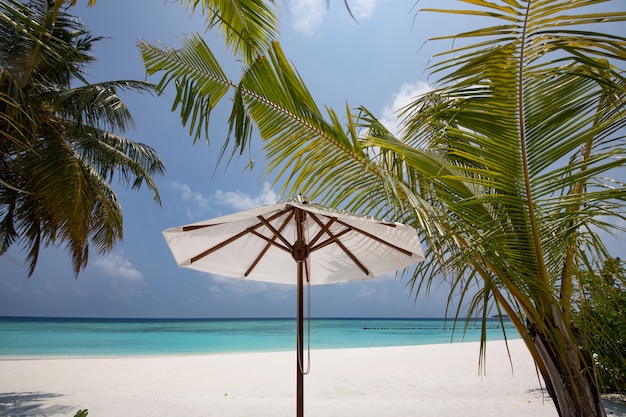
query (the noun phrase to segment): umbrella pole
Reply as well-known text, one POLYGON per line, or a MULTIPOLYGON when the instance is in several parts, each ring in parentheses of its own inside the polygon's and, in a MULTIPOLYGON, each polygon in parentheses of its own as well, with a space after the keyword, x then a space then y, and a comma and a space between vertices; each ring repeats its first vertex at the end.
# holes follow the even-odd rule
POLYGON ((297 370, 297 417, 303 417, 304 401, 304 375, 303 371, 304 359, 304 347, 303 302, 303 275, 304 262, 298 262, 297 283, 297 362, 296 366, 297 370))
POLYGON ((304 310, 303 305, 304 304, 303 289, 304 273, 305 263, 308 257, 308 248, 304 236, 304 228, 305 214, 302 209, 296 208, 295 212, 296 238, 292 251, 292 255, 297 265, 297 361, 296 365, 297 373, 296 377, 297 381, 297 417, 303 417, 304 413, 304 374, 303 370, 304 356, 304 333, 303 314, 304 310))

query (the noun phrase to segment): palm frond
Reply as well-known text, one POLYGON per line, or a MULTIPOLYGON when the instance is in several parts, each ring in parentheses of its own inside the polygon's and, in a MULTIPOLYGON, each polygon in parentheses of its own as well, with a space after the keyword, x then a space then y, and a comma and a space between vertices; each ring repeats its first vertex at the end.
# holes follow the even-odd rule
POLYGON ((89 239, 93 237, 92 241, 100 252, 110 249, 122 236, 122 214, 120 205, 105 178, 99 174, 63 140, 49 141, 24 157, 28 160, 21 162, 22 169, 21 178, 24 185, 31 193, 18 196, 12 215, 16 231, 20 234, 28 237, 29 247, 28 257, 31 273, 35 268, 40 248, 44 246, 66 244, 72 258, 76 274, 87 264, 89 239))
POLYGON ((123 184, 131 184, 132 189, 138 189, 145 183, 149 190, 153 192, 154 200, 160 204, 160 197, 155 183, 151 176, 165 174, 165 169, 163 164, 155 150, 149 146, 132 141, 124 137, 109 132, 96 129, 83 129, 68 132, 68 142, 77 154, 95 171, 103 178, 110 181, 117 175, 123 184))
POLYGON ((123 132, 134 127, 133 119, 130 112, 118 94, 118 91, 153 92, 156 86, 146 82, 129 80, 119 80, 86 85, 68 89, 57 89, 42 93, 41 97, 48 102, 58 117, 69 121, 74 124, 92 126, 113 132, 123 132))
POLYGON ((150 92, 154 87, 146 82, 125 80, 88 85, 83 68, 94 60, 90 53, 94 42, 100 39, 91 35, 78 20, 59 9, 59 4, 46 0, 34 0, 27 3, 7 0, 0 3, 0 132, 0 253, 4 253, 11 245, 20 244, 26 249, 30 275, 35 270, 40 249, 47 246, 65 246, 69 251, 76 274, 87 265, 90 243, 100 252, 110 250, 122 237, 122 213, 116 196, 107 182, 117 175, 122 182, 136 189, 145 184, 151 190, 156 201, 160 202, 158 191, 151 176, 164 173, 163 164, 153 148, 131 141, 118 135, 132 126, 132 116, 116 92, 123 90, 150 92), (86 85, 73 87, 81 82, 86 85))
POLYGON ((148 75, 163 71, 163 76, 157 86, 158 91, 163 92, 171 82, 175 81, 176 93, 172 110, 176 110, 180 105, 180 114, 184 125, 190 124, 190 134, 196 142, 203 134, 208 138, 209 134, 208 127, 210 113, 215 106, 235 84, 228 79, 208 46, 200 36, 196 34, 184 39, 183 46, 178 50, 165 46, 161 47, 141 41, 139 45, 148 75))
POLYGON ((252 63, 255 58, 263 54, 278 37, 278 19, 276 13, 276 4, 274 0, 265 1, 249 0, 207 0, 197 1, 185 0, 180 2, 193 11, 199 8, 202 13, 206 18, 207 30, 218 29, 229 48, 247 64, 252 63))

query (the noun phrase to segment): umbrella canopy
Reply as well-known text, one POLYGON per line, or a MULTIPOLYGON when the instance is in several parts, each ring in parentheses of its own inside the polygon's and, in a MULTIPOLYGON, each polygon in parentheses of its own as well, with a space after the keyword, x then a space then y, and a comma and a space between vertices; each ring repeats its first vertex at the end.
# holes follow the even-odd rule
POLYGON ((228 277, 284 284, 296 284, 294 261, 299 256, 308 261, 311 285, 370 279, 410 266, 424 259, 416 230, 404 224, 386 222, 320 206, 301 197, 290 201, 265 206, 184 226, 167 229, 163 234, 179 266, 228 277), (298 232, 302 234, 299 244, 298 232))
POLYGON ((324 207, 310 202, 305 197, 299 196, 290 201, 265 206, 242 212, 165 230, 163 234, 179 266, 219 275, 243 279, 297 285, 297 417, 303 417, 303 339, 303 284, 313 285, 369 279, 401 269, 422 261, 424 257, 416 230, 403 224, 387 222, 324 207))

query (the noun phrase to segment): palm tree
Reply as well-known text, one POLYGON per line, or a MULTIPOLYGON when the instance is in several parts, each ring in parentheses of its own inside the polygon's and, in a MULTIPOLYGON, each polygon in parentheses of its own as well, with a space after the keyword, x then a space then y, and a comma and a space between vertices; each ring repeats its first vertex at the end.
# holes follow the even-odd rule
MULTIPOLYGON (((599 31, 599 25, 626 21, 626 11, 605 12, 598 6, 602 1, 509 1, 489 2, 466 0, 473 8, 444 11, 498 20, 491 26, 454 36, 466 43, 441 55, 432 72, 441 76, 432 92, 419 97, 403 111, 401 136, 397 138, 364 107, 355 114, 347 107, 344 122, 332 108, 322 112, 276 42, 245 66, 240 81, 230 82, 199 35, 189 36, 179 50, 140 43, 148 73, 163 72, 160 88, 175 80, 183 123, 205 128, 209 118, 201 110, 233 91, 231 133, 234 137, 233 152, 249 145, 253 122, 265 144, 269 171, 275 171, 285 193, 303 192, 324 203, 413 224, 419 230, 428 254, 409 282, 415 294, 426 291, 435 280, 448 279, 469 304, 469 315, 486 319, 495 313, 508 316, 527 345, 561 417, 604 416, 592 357, 583 330, 572 322, 572 309, 590 288, 589 281, 610 257, 600 232, 624 233, 626 187, 614 174, 624 166, 626 83, 621 66, 626 58, 626 37, 599 31)), ((456 308, 457 318, 463 299, 456 308)))
POLYGON ((0 255, 18 243, 28 249, 29 273, 33 274, 41 246, 66 246, 71 256, 76 275, 87 264, 90 241, 101 254, 112 248, 122 236, 122 211, 116 196, 108 182, 115 176, 136 189, 145 183, 159 203, 159 194, 151 175, 164 173, 163 164, 153 149, 120 136, 132 123, 132 117, 116 92, 122 90, 153 92, 152 84, 136 81, 117 81, 89 84, 84 77, 84 67, 94 60, 89 51, 98 38, 92 38, 79 21, 62 11, 54 13, 54 0, 34 0, 26 4, 19 1, 7 0, 0 3, 0 255))

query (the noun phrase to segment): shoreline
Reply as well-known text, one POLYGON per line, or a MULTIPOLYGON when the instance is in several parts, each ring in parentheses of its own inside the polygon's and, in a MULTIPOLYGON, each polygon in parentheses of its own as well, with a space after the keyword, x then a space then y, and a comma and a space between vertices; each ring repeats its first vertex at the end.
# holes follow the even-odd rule
MULTIPOLYGON (((294 342, 294 347, 289 349, 263 350, 239 350, 176 353, 149 353, 127 354, 59 354, 43 355, 39 354, 25 355, 0 354, 0 362, 5 361, 52 360, 87 359, 120 359, 163 358, 180 358, 206 356, 237 355, 288 354, 295 355, 295 339, 294 342)), ((471 340, 472 341, 453 341, 417 344, 377 346, 343 347, 327 347, 311 348, 311 353, 329 351, 337 351, 352 350, 356 351, 372 349, 383 349, 406 348, 428 346, 459 345, 478 344, 479 342, 471 340)), ((488 339, 487 344, 499 342, 504 343, 504 339, 488 339)), ((507 340, 509 344, 514 341, 521 341, 521 337, 509 337, 507 340)))
MULTIPOLYGON (((62 415, 72 416, 80 409, 88 409, 90 416, 136 415, 141 416, 217 416, 228 417, 293 415, 295 411, 295 351, 251 353, 216 353, 193 355, 112 357, 30 358, 0 359, 0 415, 22 416, 43 415, 49 416, 62 415)), ((304 409, 307 417, 350 416, 369 417, 422 415, 426 416, 453 415, 492 417, 507 415, 523 415, 527 417, 555 417, 557 413, 549 397, 542 388, 531 359, 522 340, 509 340, 511 364, 503 341, 488 341, 484 374, 478 371, 479 342, 463 342, 443 344, 345 349, 320 349, 311 351, 311 373, 304 378, 304 409)))

